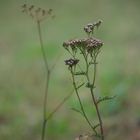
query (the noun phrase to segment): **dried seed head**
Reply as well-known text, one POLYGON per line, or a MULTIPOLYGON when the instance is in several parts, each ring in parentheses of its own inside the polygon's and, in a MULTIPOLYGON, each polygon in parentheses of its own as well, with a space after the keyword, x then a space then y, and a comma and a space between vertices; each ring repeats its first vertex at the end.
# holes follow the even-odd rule
POLYGON ((73 51, 76 47, 75 42, 75 40, 71 40, 67 41, 63 43, 63 47, 68 50, 70 47, 73 51))
POLYGON ((96 29, 98 29, 102 22, 102 20, 98 20, 100 21, 94 23, 94 26, 98 28, 96 29))
POLYGON ((20 7, 25 8, 26 8, 27 5, 25 4, 20 7))
POLYGON ((69 50, 69 42, 67 41, 68 42, 63 42, 63 47, 67 50, 69 50))
POLYGON ((68 65, 70 67, 74 66, 80 61, 78 59, 74 59, 70 58, 71 59, 65 60, 65 65, 68 65))
POLYGON ((36 8, 34 5, 28 6, 25 4, 21 7, 23 8, 22 11, 25 12, 30 16, 36 21, 40 21, 39 22, 43 20, 49 15, 51 14, 52 10, 53 9, 46 10, 39 7, 40 8, 36 8))
POLYGON ((93 23, 88 23, 87 26, 89 27, 93 27, 93 23))
POLYGON ((29 7, 29 11, 32 11, 34 9, 34 5, 32 5, 29 7))
POLYGON ((97 30, 98 29, 102 22, 102 20, 97 21, 99 22, 92 23, 88 23, 85 27, 84 25, 84 30, 88 35, 93 34, 95 26, 96 28, 97 26, 97 30))
POLYGON ((88 38, 86 41, 87 44, 86 47, 87 52, 91 54, 94 50, 98 50, 102 47, 100 46, 103 46, 103 42, 101 40, 91 37, 93 38, 88 38))
POLYGON ((85 45, 85 41, 87 40, 83 39, 72 39, 74 40, 70 40, 63 43, 63 47, 66 48, 70 47, 71 48, 80 47, 81 45, 85 45))
POLYGON ((103 43, 101 40, 91 37, 92 38, 89 38, 85 41, 87 42, 87 46, 94 47, 92 48, 100 47, 104 44, 103 43))
POLYGON ((22 12, 26 12, 27 8, 27 5, 25 4, 21 6, 22 10, 22 12))
MULTIPOLYGON (((93 37, 88 36, 88 38, 80 39, 74 39, 67 41, 63 43, 63 47, 69 51, 70 51, 70 49, 76 54, 78 49, 79 49, 81 53, 89 53, 91 56, 92 57, 94 52, 95 55, 95 53, 99 53, 99 49, 100 49, 102 45, 103 47, 103 42, 100 40, 93 37)), ((96 26, 98 28, 102 22, 100 19, 98 22, 92 24, 92 23, 87 24, 84 28, 85 32, 89 35, 92 33, 93 35, 93 31, 96 26)))
POLYGON ((87 24, 84 28, 84 31, 88 34, 93 33, 94 27, 95 26, 91 23, 87 24))
POLYGON ((66 49, 72 48, 71 49, 73 50, 81 47, 85 49, 90 50, 97 49, 98 48, 99 49, 103 44, 103 42, 101 40, 91 37, 90 38, 78 39, 69 40, 69 41, 63 43, 63 47, 66 49))

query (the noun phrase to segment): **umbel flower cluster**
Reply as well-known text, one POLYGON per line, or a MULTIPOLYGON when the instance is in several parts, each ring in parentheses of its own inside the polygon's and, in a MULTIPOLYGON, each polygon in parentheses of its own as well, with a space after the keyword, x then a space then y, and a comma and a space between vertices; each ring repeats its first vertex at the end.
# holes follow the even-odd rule
POLYGON ((48 10, 40 8, 41 7, 36 7, 33 5, 29 5, 25 4, 23 5, 22 6, 22 12, 23 12, 30 16, 31 17, 35 20, 40 22, 41 21, 42 21, 49 16, 55 17, 54 16, 53 14, 52 16, 52 9, 48 9, 48 10))
POLYGON ((87 24, 84 28, 84 30, 87 34, 91 35, 89 34, 93 34, 94 28, 97 28, 98 29, 102 22, 100 19, 98 22, 92 23, 87 24))
POLYGON ((93 34, 96 27, 98 29, 99 25, 100 27, 101 21, 99 20, 98 22, 92 23, 87 24, 84 28, 85 34, 86 32, 88 36, 87 38, 79 39, 74 39, 66 41, 63 43, 63 47, 72 55, 73 59, 71 58, 67 60, 65 60, 65 64, 70 66, 71 67, 77 64, 80 61, 77 59, 75 59, 76 53, 77 55, 78 50, 83 54, 86 56, 88 56, 89 53, 91 58, 96 57, 96 56, 99 52, 101 47, 103 46, 103 42, 101 40, 94 37, 93 38, 93 34))

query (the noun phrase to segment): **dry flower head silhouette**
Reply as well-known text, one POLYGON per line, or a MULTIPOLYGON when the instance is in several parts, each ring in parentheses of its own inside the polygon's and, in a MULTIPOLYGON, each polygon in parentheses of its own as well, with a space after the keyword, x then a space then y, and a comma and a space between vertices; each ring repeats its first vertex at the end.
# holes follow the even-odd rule
MULTIPOLYGON (((81 135, 75 139, 78 140, 87 140, 94 137, 98 137, 99 139, 104 140, 104 133, 103 124, 100 112, 99 105, 101 102, 115 98, 113 97, 107 97, 109 96, 101 97, 97 98, 94 93, 96 77, 97 67, 97 58, 99 54, 104 43, 101 40, 94 37, 94 31, 99 28, 102 22, 100 19, 99 21, 85 25, 83 29, 87 36, 86 38, 78 39, 73 39, 63 42, 63 46, 68 53, 70 54, 70 59, 69 57, 66 61, 65 59, 65 64, 68 68, 71 74, 73 87, 74 89, 79 102, 80 108, 81 109, 76 109, 74 108, 73 110, 81 114, 84 118, 91 129, 92 130, 92 134, 85 135, 81 135), (97 124, 90 120, 87 114, 79 93, 79 89, 82 87, 88 88, 90 94, 93 102, 94 107, 96 111, 98 122, 97 124), (84 76, 86 80, 84 82, 78 81, 77 77, 79 77, 80 76, 84 76), (80 65, 83 65, 83 61, 85 66, 83 70, 80 65), (88 71, 92 70, 92 76, 90 72, 88 71), (83 57, 79 57, 79 53, 81 56, 83 57)), ((48 91, 50 78, 52 70, 54 67, 54 65, 50 66, 48 63, 48 60, 47 55, 45 51, 43 39, 42 38, 41 25, 40 23, 49 17, 54 17, 54 15, 52 15, 52 9, 50 9, 46 10, 41 8, 37 8, 33 5, 28 5, 24 4, 22 7, 22 12, 26 13, 28 15, 37 23, 37 27, 38 31, 40 45, 44 62, 45 66, 46 74, 46 83, 44 99, 43 106, 43 118, 42 129, 41 140, 45 140, 46 134, 46 126, 48 121, 54 114, 64 103, 72 95, 73 91, 71 91, 69 95, 65 97, 51 113, 47 116, 47 109, 48 91)))
POLYGON ((46 77, 45 92, 43 102, 43 118, 42 129, 41 140, 45 140, 46 138, 46 133, 47 123, 61 106, 68 100, 71 95, 72 95, 73 91, 72 91, 58 104, 54 110, 52 110, 52 111, 47 117, 47 113, 48 105, 47 107, 48 95, 48 90, 51 76, 52 70, 53 70, 55 65, 56 65, 56 62, 50 66, 48 63, 48 59, 47 55, 45 51, 43 39, 42 34, 41 26, 41 22, 48 18, 49 17, 55 18, 54 17, 54 15, 52 13, 52 9, 45 10, 45 9, 35 7, 34 5, 29 5, 26 4, 22 5, 22 12, 23 12, 30 16, 34 21, 37 25, 38 34, 39 38, 39 41, 43 58, 44 63, 45 67, 46 77))
POLYGON ((68 67, 69 72, 70 71, 72 79, 72 83, 80 105, 80 109, 75 109, 73 110, 81 114, 84 118, 89 126, 92 130, 92 134, 90 137, 89 135, 77 137, 76 140, 80 140, 84 138, 84 139, 88 139, 92 136, 94 137, 98 137, 99 139, 104 140, 104 135, 103 124, 99 108, 99 103, 103 101, 113 99, 113 97, 109 97, 107 96, 98 98, 96 97, 94 92, 95 86, 96 77, 97 67, 97 57, 99 54, 104 43, 101 40, 94 37, 94 31, 98 29, 100 26, 102 22, 100 19, 99 21, 85 25, 83 29, 87 35, 87 37, 86 38, 78 39, 72 39, 64 42, 63 45, 63 46, 68 53, 70 54, 70 58, 66 60, 65 59, 65 63, 68 67), (84 88, 88 88, 93 102, 94 108, 95 108, 99 124, 98 122, 97 124, 93 123, 93 121, 89 120, 89 119, 84 106, 81 99, 79 91, 79 89, 84 86, 86 87, 84 88), (82 83, 79 82, 77 76, 84 76, 86 80, 82 83), (85 65, 86 66, 82 69, 81 65, 85 65), (92 74, 88 71, 92 70, 92 74))
POLYGON ((44 20, 50 16, 50 17, 54 17, 54 15, 52 13, 52 9, 48 9, 48 10, 40 8, 41 7, 36 7, 33 5, 29 5, 25 4, 23 5, 22 6, 22 12, 26 13, 28 15, 36 21, 40 22, 44 20))

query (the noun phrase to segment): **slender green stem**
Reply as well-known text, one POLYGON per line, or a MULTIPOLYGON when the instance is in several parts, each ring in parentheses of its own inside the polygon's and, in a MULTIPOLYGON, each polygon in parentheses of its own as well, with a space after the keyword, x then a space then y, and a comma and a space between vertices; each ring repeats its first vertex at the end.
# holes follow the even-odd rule
POLYGON ((102 121, 98 106, 97 101, 96 103, 96 98, 95 98, 93 90, 95 87, 96 74, 96 70, 97 66, 96 68, 97 62, 96 61, 97 55, 94 55, 94 63, 93 61, 94 67, 94 72, 92 86, 90 82, 89 75, 89 64, 87 58, 88 57, 85 57, 84 53, 82 53, 86 64, 86 74, 85 75, 89 84, 91 85, 90 87, 90 91, 92 98, 93 102, 95 106, 96 111, 98 118, 100 126, 101 138, 103 140, 104 140, 104 134, 102 121))
MULTIPOLYGON (((97 63, 96 65, 96 60, 95 58, 94 65, 94 73, 92 87, 91 85, 90 90, 92 97, 92 99, 96 109, 96 112, 99 120, 101 135, 101 139, 104 140, 104 134, 102 121, 101 116, 99 110, 98 105, 95 98, 93 90, 95 86, 96 72, 96 67, 97 63)), ((87 79, 88 79, 88 78, 87 77, 87 79)))
POLYGON ((55 62, 54 66, 53 64, 51 68, 49 67, 48 62, 47 55, 46 55, 43 43, 41 28, 40 22, 41 21, 37 20, 37 27, 39 36, 39 40, 41 48, 43 58, 45 66, 46 73, 46 77, 45 92, 43 106, 43 122, 42 129, 41 140, 45 140, 46 128, 47 123, 48 121, 56 112, 65 102, 66 101, 69 99, 73 92, 72 92, 61 101, 59 105, 58 103, 58 107, 57 105, 56 108, 50 113, 48 117, 47 116, 46 114, 47 110, 47 106, 48 90, 49 86, 50 78, 51 73, 54 68, 54 67, 56 64, 55 62))
POLYGON ((90 88, 91 96, 92 94, 92 99, 96 109, 97 114, 99 121, 101 134, 101 139, 104 140, 104 134, 102 121, 101 116, 99 110, 98 105, 95 98, 93 91, 93 88, 90 88))
POLYGON ((42 53, 45 66, 46 72, 46 80, 45 93, 44 97, 43 110, 43 120, 42 131, 41 140, 44 140, 45 138, 45 133, 47 121, 46 116, 47 102, 48 91, 50 78, 50 72, 48 64, 47 58, 44 47, 43 42, 41 30, 40 21, 37 21, 37 26, 39 37, 40 44, 42 53))
POLYGON ((99 121, 101 134, 101 139, 104 140, 104 136, 103 125, 101 117, 98 106, 97 102, 94 95, 93 89, 95 86, 96 72, 97 66, 96 68, 97 62, 96 63, 96 58, 95 56, 94 63, 94 73, 93 80, 92 87, 90 87, 91 95, 92 95, 92 99, 94 103, 96 110, 99 121))
POLYGON ((73 89, 63 100, 59 103, 56 107, 48 116, 46 120, 48 121, 54 114, 54 112, 55 114, 57 110, 69 99, 72 95, 74 91, 73 89))
POLYGON ((79 95, 78 90, 76 86, 75 78, 73 72, 71 68, 72 79, 73 83, 73 84, 77 97, 80 104, 81 110, 83 114, 85 119, 91 128, 95 133, 96 136, 97 134, 97 132, 96 131, 90 122, 86 114, 81 100, 79 95))
POLYGON ((39 37, 40 44, 43 57, 43 58, 45 65, 46 71, 49 71, 48 61, 47 58, 44 47, 43 42, 42 34, 41 30, 41 26, 40 23, 41 25, 40 21, 37 21, 37 26, 39 37))

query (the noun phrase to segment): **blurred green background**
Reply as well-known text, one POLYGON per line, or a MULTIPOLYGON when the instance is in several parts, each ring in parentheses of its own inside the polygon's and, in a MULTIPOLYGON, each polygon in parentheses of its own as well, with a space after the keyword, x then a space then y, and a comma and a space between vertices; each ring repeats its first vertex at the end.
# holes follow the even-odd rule
MULTIPOLYGON (((102 51, 98 59, 99 64, 96 85, 96 95, 117 95, 116 99, 110 102, 106 102, 100 105, 101 112, 104 122, 104 127, 107 140, 116 140, 120 139, 134 140, 139 137, 140 131, 139 127, 140 123, 140 93, 140 64, 139 59, 140 45, 140 20, 139 16, 140 4, 140 0, 97 0, 33 0, 0 0, 0 140, 40 140, 42 121, 42 112, 45 78, 45 70, 40 49, 37 31, 36 24, 33 20, 23 13, 21 11, 21 6, 25 3, 30 5, 33 4, 38 7, 47 8, 52 8, 56 16, 54 20, 49 19, 42 23, 42 30, 46 52, 49 58, 49 63, 52 64, 58 59, 57 63, 52 75, 48 105, 48 112, 51 112, 62 99, 68 94, 69 94, 72 88, 70 75, 64 63, 64 59, 68 56, 62 46, 63 41, 73 38, 78 37, 78 38, 86 36, 83 30, 83 26, 88 23, 102 19, 103 23, 101 27, 95 35, 104 41, 105 45, 103 46, 102 51)), ((89 131, 88 126, 83 118, 78 114, 70 109, 79 106, 75 95, 73 95, 53 117, 48 123, 47 136, 48 140, 74 140, 75 137, 89 131)), ((91 105, 88 105, 91 101, 90 97, 83 92, 81 92, 82 99, 91 120, 96 120, 95 113, 91 105)))

